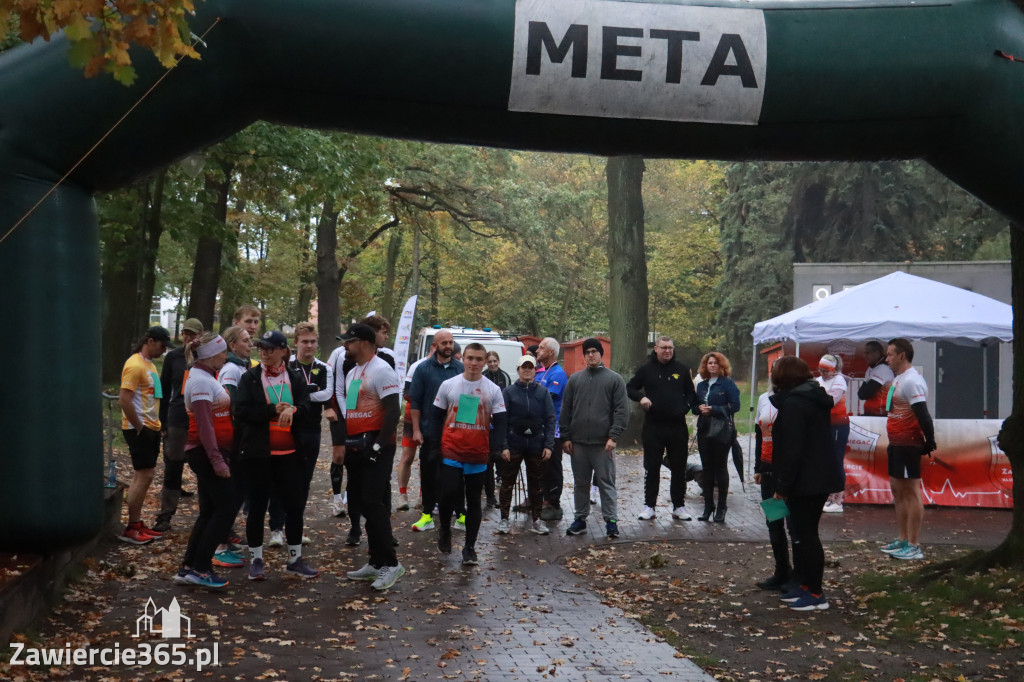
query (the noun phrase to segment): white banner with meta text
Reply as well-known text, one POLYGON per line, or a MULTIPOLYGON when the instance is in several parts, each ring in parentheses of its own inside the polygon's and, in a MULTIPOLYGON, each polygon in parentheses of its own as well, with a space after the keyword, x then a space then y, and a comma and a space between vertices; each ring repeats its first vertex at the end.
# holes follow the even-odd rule
POLYGON ((765 85, 767 47, 764 14, 761 10, 593 0, 516 0, 513 70, 508 108, 512 111, 618 118, 755 125, 759 120, 765 85))

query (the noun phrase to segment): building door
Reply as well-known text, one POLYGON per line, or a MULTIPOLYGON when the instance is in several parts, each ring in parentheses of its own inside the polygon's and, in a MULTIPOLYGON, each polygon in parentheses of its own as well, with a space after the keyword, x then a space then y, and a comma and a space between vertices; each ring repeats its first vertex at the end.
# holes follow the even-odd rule
MULTIPOLYGON (((982 346, 964 346, 940 340, 936 345, 936 361, 935 418, 952 419, 985 419, 983 364, 985 355, 982 346)), ((998 413, 998 374, 999 355, 997 342, 988 345, 987 362, 987 408, 988 418, 995 418, 998 413)))

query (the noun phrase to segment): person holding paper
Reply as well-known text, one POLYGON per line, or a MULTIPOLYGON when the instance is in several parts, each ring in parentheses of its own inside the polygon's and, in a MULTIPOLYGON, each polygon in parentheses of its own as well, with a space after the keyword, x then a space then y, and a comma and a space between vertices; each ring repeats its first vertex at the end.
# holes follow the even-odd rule
POLYGON ((481 498, 489 460, 506 448, 507 432, 507 413, 501 390, 482 374, 486 361, 486 350, 482 344, 474 342, 467 345, 463 357, 465 372, 441 383, 433 403, 434 414, 432 422, 435 428, 429 442, 438 444, 440 465, 439 479, 439 550, 446 554, 451 552, 451 526, 453 512, 462 506, 464 490, 466 537, 462 553, 462 564, 467 565, 479 564, 475 546, 482 517, 481 498))
POLYGON ((829 495, 845 488, 845 474, 841 463, 833 455, 830 414, 835 402, 815 380, 807 364, 798 357, 786 356, 775 362, 771 376, 774 394, 768 399, 778 411, 772 429, 772 466, 776 487, 774 498, 785 502, 790 512, 790 526, 793 542, 794 577, 800 584, 782 595, 782 599, 793 611, 828 610, 829 604, 823 593, 824 551, 818 533, 818 527, 825 503, 829 495))
POLYGON ((288 551, 286 575, 302 578, 315 578, 319 573, 302 559, 303 510, 305 485, 302 459, 295 431, 310 409, 306 382, 298 372, 285 366, 290 354, 286 337, 280 331, 267 331, 257 342, 261 364, 246 371, 239 380, 235 401, 235 426, 239 431, 239 472, 244 479, 249 498, 246 528, 247 543, 252 556, 248 578, 252 580, 265 580, 263 553, 264 524, 271 491, 278 490, 285 512, 285 532, 288 551))

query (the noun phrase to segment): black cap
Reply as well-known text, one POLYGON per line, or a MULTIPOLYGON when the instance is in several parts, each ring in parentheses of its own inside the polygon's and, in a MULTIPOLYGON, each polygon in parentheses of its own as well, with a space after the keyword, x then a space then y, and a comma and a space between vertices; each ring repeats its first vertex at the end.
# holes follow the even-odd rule
POLYGON ((171 343, 171 338, 168 330, 161 326, 154 326, 149 328, 145 334, 144 339, 152 339, 163 343, 168 348, 175 348, 171 343))
POLYGON ((338 337, 339 340, 346 342, 354 340, 363 340, 371 343, 376 344, 376 333, 370 326, 358 323, 353 323, 348 328, 345 333, 338 337))
POLYGON ((288 349, 288 341, 284 334, 279 331, 273 330, 269 330, 254 344, 258 347, 262 347, 274 349, 288 349))

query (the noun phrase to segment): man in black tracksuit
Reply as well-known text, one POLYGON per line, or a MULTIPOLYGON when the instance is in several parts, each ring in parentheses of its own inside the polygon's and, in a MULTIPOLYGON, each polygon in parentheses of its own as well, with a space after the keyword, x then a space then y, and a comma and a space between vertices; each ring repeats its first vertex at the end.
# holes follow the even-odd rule
POLYGON ((662 336, 657 341, 648 361, 639 367, 633 377, 627 384, 627 394, 630 399, 639 402, 645 413, 642 435, 645 473, 645 506, 639 517, 643 520, 654 518, 660 480, 660 470, 664 453, 671 473, 670 492, 673 509, 673 517, 679 520, 691 520, 685 509, 686 480, 685 476, 689 439, 686 417, 696 401, 696 394, 689 368, 675 360, 674 343, 670 337, 662 336))

